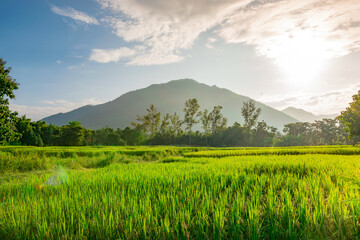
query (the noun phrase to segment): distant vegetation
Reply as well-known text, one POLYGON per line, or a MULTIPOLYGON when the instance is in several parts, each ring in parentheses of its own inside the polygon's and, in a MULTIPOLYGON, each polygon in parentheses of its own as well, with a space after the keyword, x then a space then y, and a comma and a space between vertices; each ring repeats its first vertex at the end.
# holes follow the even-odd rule
POLYGON ((42 146, 76 146, 99 145, 117 146, 126 145, 185 145, 218 147, 243 146, 254 146, 258 147, 275 146, 335 145, 350 144, 356 144, 360 138, 360 90, 358 95, 354 95, 354 101, 348 109, 341 114, 338 119, 327 119, 319 120, 314 123, 301 122, 286 124, 282 135, 276 127, 268 126, 266 122, 258 120, 261 115, 261 109, 256 107, 255 103, 251 100, 245 102, 238 108, 244 120, 244 125, 236 122, 231 126, 227 126, 228 121, 222 113, 223 106, 213 106, 213 109, 206 109, 201 111, 197 98, 188 99, 185 103, 182 120, 177 112, 162 114, 152 103, 144 116, 138 115, 136 120, 130 124, 133 126, 122 129, 113 129, 107 126, 101 129, 95 130, 85 129, 80 122, 73 121, 61 127, 40 121, 34 122, 24 116, 18 117, 16 112, 12 113, 9 109, 9 100, 15 97, 14 92, 18 87, 18 83, 9 76, 10 68, 5 68, 5 62, 1 60, 0 65, 1 84, 0 89, 0 144, 42 146), (201 126, 202 131, 194 130, 195 126, 201 126))

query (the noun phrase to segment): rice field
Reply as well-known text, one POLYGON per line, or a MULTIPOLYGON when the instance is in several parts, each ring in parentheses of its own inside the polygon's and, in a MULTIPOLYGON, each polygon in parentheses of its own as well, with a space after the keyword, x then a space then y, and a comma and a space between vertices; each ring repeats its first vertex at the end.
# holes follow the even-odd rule
POLYGON ((140 147, 0 147, 0 239, 360 239, 360 149, 347 146, 273 148, 222 148, 140 147))

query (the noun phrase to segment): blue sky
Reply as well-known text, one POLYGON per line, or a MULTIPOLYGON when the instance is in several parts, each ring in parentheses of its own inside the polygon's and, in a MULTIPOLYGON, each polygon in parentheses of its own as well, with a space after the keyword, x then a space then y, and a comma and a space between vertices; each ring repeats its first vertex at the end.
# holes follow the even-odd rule
POLYGON ((309 0, 298 1, 206 0, 94 0, 72 1, 64 0, 50 1, 2 0, 1 5, 2 12, 0 19, 2 26, 0 41, 0 55, 12 68, 11 74, 21 85, 16 94, 16 100, 10 104, 13 109, 36 120, 51 114, 68 111, 86 104, 96 104, 110 101, 129 91, 176 79, 191 78, 206 84, 227 88, 237 93, 251 97, 278 109, 293 106, 319 114, 330 114, 337 113, 346 107, 351 98, 360 88, 360 52, 360 2, 356 0, 331 1, 309 0))

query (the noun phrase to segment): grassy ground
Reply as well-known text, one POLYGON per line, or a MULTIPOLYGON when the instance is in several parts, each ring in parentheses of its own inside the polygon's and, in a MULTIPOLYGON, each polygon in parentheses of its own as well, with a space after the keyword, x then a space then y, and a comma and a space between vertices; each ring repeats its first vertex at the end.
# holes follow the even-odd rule
POLYGON ((346 146, 331 147, 274 148, 227 148, 223 149, 203 148, 156 147, 90 147, 68 148, 58 147, 50 148, 6 147, 0 148, 0 239, 356 239, 360 238, 360 172, 359 149, 346 146))

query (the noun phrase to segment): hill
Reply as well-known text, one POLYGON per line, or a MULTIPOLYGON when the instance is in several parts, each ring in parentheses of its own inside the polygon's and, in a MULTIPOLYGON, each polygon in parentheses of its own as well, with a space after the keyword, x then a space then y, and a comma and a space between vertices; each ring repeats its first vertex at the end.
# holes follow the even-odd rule
MULTIPOLYGON (((66 113, 61 113, 44 118, 44 122, 55 124, 61 126, 71 121, 80 121, 84 127, 92 129, 98 129, 107 126, 114 128, 124 128, 137 118, 135 116, 145 114, 150 104, 154 104, 162 114, 177 112, 182 118, 184 105, 186 100, 192 98, 197 98, 201 107, 201 110, 206 109, 212 110, 213 106, 218 105, 223 106, 223 114, 228 120, 228 124, 231 125, 235 122, 243 123, 243 119, 241 115, 241 108, 244 102, 251 98, 245 96, 239 95, 229 90, 196 82, 195 80, 189 79, 183 79, 181 80, 174 80, 167 83, 150 85, 149 87, 129 92, 112 101, 102 104, 93 106, 89 105, 82 107, 66 113)), ((264 120, 268 125, 274 126, 281 130, 284 124, 297 121, 298 120, 282 112, 274 109, 259 102, 255 101, 256 106, 262 109, 260 120, 264 120)))
POLYGON ((282 112, 302 122, 314 122, 317 120, 321 120, 325 118, 334 118, 338 115, 334 114, 330 115, 316 115, 312 113, 305 111, 305 110, 292 107, 285 108, 287 109, 282 110, 282 112))

